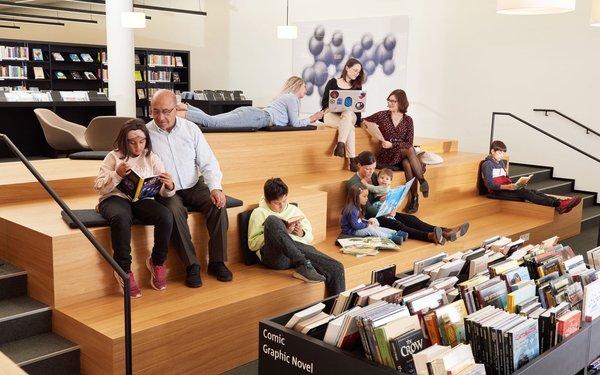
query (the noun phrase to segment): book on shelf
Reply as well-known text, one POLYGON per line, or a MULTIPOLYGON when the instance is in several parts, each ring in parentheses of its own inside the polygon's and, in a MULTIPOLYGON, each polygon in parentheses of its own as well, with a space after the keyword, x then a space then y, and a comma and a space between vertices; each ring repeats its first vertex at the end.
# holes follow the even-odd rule
POLYGON ((516 305, 530 298, 535 296, 536 290, 535 282, 531 280, 527 280, 520 283, 514 285, 521 285, 513 291, 507 294, 507 305, 506 310, 511 313, 516 313, 516 305))
POLYGON ((57 61, 64 61, 64 58, 60 52, 53 52, 52 55, 54 60, 57 61))
POLYGON ((172 81, 175 82, 180 82, 180 77, 178 72, 172 72, 172 81))
POLYGON ((508 287, 513 290, 512 286, 526 280, 531 280, 528 269, 524 266, 520 266, 515 268, 508 270, 504 272, 500 275, 502 279, 506 281, 508 287))
POLYGON ((135 70, 135 81, 139 82, 143 81, 142 76, 142 74, 140 70, 135 70))
MULTIPOLYGON (((89 62, 91 63, 95 61, 89 53, 81 53, 80 56, 81 56, 81 60, 85 62, 89 62)), ((75 61, 74 59, 73 61, 75 61)))
POLYGON ((597 247, 592 249, 586 252, 588 261, 588 265, 598 270, 600 270, 600 246, 597 247))
POLYGON ((442 344, 454 347, 461 343, 466 342, 466 337, 464 323, 464 317, 467 316, 467 311, 463 300, 458 300, 442 306, 434 310, 437 321, 437 325, 440 333, 442 344))
POLYGON ((159 193, 162 183, 159 179, 159 176, 141 177, 135 171, 131 170, 122 180, 117 186, 117 188, 135 202, 141 199, 153 197, 159 193))
POLYGON ((576 309, 568 312, 557 319, 557 325, 556 329, 557 333, 557 343, 561 342, 570 336, 578 332, 581 322, 581 311, 576 309))
POLYGON ((392 285, 395 280, 396 270, 396 264, 391 264, 386 266, 373 270, 371 276, 371 283, 378 283, 381 285, 392 285))
POLYGON ((511 329, 507 332, 509 341, 508 343, 510 348, 509 355, 512 360, 508 369, 511 373, 522 367, 534 359, 540 354, 538 333, 538 322, 533 319, 527 319, 526 321, 511 329))
POLYGON ((399 186, 393 189, 388 192, 385 199, 382 203, 380 208, 376 215, 376 217, 384 216, 393 213, 406 197, 414 181, 414 177, 404 185, 399 186))
POLYGON ((507 303, 507 290, 506 283, 498 277, 493 278, 477 286, 475 291, 476 291, 477 300, 480 307, 491 305, 499 308, 500 309, 506 309, 507 303))
POLYGON ((515 184, 518 190, 519 189, 523 189, 528 184, 530 180, 533 176, 533 174, 528 175, 530 176, 523 176, 519 178, 515 184))
POLYGON ((70 73, 73 79, 81 80, 82 78, 81 74, 77 71, 71 71, 70 73))
POLYGON ((41 48, 32 48, 32 53, 34 62, 35 61, 43 61, 44 59, 44 57, 43 52, 41 48))
POLYGON ((325 307, 324 303, 319 303, 302 310, 295 313, 292 316, 285 325, 286 329, 287 328, 293 329, 294 325, 301 321, 312 317, 323 311, 325 307))
POLYGON ((134 62, 136 65, 140 65, 141 63, 140 55, 136 53, 134 56, 134 62))
POLYGON ((415 374, 416 372, 414 361, 414 355, 424 349, 425 349, 425 342, 423 332, 419 326, 391 339, 389 343, 392 349, 392 354, 395 366, 395 369, 401 371, 406 374, 415 374))
POLYGON ((367 285, 364 287, 359 289, 354 293, 352 293, 348 304, 350 307, 357 306, 363 307, 372 303, 369 298, 371 295, 378 294, 378 292, 387 290, 388 289, 392 289, 387 285, 381 285, 375 282, 367 285))
POLYGON ((142 88, 138 88, 137 90, 136 88, 138 99, 146 99, 145 90, 142 88))
POLYGON ((181 56, 175 56, 175 66, 179 67, 183 67, 183 63, 182 58, 181 56))
POLYGON ((86 71, 84 73, 85 78, 89 80, 97 80, 97 78, 92 72, 86 71))
POLYGON ((448 253, 444 252, 432 256, 424 259, 423 259, 415 261, 413 265, 413 274, 418 274, 422 272, 423 268, 424 268, 430 265, 435 264, 441 261, 448 256, 448 253))
POLYGON ((76 53, 73 53, 69 54, 69 57, 72 62, 81 62, 81 60, 77 54, 76 53))
POLYGON ((430 375, 428 368, 427 363, 429 363, 434 359, 450 351, 452 349, 448 346, 445 346, 434 344, 417 353, 413 354, 413 358, 416 374, 417 375, 430 375))
POLYGON ((597 280, 589 284, 584 287, 583 298, 582 313, 582 317, 586 322, 590 322, 600 316, 600 280, 597 280))
POLYGON ((33 67, 34 74, 34 78, 37 79, 45 79, 44 69, 41 67, 33 67))
POLYGON ((432 360, 429 367, 433 375, 442 375, 453 374, 458 372, 469 365, 475 363, 472 350, 470 344, 462 344, 462 343, 432 360))
POLYGON ((56 78, 61 79, 67 79, 67 76, 61 71, 55 71, 54 73, 56 77, 56 78))
POLYGON ((322 311, 315 315, 305 320, 301 321, 294 325, 293 330, 305 334, 312 334, 327 328, 327 324, 335 317, 322 311))

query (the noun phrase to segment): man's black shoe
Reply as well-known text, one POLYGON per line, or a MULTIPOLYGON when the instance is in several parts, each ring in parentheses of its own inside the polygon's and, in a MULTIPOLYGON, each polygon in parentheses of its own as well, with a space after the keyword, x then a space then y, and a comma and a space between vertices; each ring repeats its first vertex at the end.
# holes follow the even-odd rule
POLYGON ((202 286, 202 282, 200 276, 200 268, 198 264, 192 264, 186 268, 186 279, 185 283, 187 287, 194 288, 198 288, 202 286))
POLYGON ((233 275, 231 271, 227 268, 223 262, 209 262, 208 267, 208 273, 213 275, 216 276, 217 280, 222 281, 231 281, 233 277, 233 275))

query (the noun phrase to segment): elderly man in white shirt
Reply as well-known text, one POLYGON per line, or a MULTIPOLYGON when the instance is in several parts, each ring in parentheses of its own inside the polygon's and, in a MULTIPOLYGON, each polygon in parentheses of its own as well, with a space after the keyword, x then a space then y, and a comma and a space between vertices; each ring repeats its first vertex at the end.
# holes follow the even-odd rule
POLYGON ((186 267, 186 286, 194 288, 201 287, 200 266, 191 238, 191 234, 187 221, 187 206, 198 208, 206 217, 206 224, 210 237, 208 245, 209 249, 208 273, 216 276, 219 281, 230 281, 234 277, 224 263, 227 259, 227 239, 228 219, 225 205, 226 199, 221 187, 222 175, 219 164, 201 131, 194 123, 176 116, 177 101, 173 92, 166 90, 159 90, 152 96, 151 107, 152 121, 147 124, 149 130, 154 152, 160 156, 168 173, 172 176, 176 189, 176 194, 172 197, 158 200, 171 210, 174 216, 174 227, 173 238, 176 248, 186 267))

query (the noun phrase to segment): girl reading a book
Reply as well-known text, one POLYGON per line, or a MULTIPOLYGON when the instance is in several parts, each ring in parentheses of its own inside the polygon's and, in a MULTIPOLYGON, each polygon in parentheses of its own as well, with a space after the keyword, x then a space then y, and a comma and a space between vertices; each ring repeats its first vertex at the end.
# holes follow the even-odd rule
MULTIPOLYGON (((128 191, 121 183, 130 180, 125 177, 133 172, 142 177, 158 176, 158 180, 162 185, 157 193, 164 197, 174 196, 175 187, 170 175, 166 171, 160 158, 152 152, 152 147, 148 131, 143 121, 139 119, 131 119, 123 125, 114 143, 115 149, 106 156, 101 166, 94 188, 100 195, 97 211, 109 221, 111 229, 111 240, 114 260, 129 276, 131 298, 141 298, 141 291, 135 280, 131 267, 131 226, 134 218, 146 225, 154 225, 154 244, 151 255, 146 260, 146 265, 151 274, 150 283, 155 290, 162 290, 166 288, 166 271, 165 264, 173 223, 173 216, 167 208, 150 197, 134 201, 131 197, 121 190, 128 191)), ((120 277, 114 273, 122 292, 124 284, 120 277)))
POLYGON ((488 192, 500 197, 515 198, 524 200, 541 205, 555 207, 556 211, 560 214, 568 213, 581 202, 581 197, 577 195, 569 199, 562 200, 524 187, 519 188, 508 176, 506 169, 507 162, 503 159, 507 148, 503 141, 495 140, 490 144, 490 153, 486 158, 481 165, 481 176, 488 192))
POLYGON ((396 231, 388 228, 380 227, 377 219, 373 218, 366 220, 364 217, 363 211, 368 201, 368 196, 369 192, 366 185, 359 183, 352 186, 349 190, 345 207, 342 213, 341 222, 342 233, 348 235, 360 237, 366 237, 370 236, 384 238, 392 240, 395 244, 402 244, 408 237, 408 233, 401 231, 396 231))
POLYGON ((299 111, 300 101, 306 94, 306 87, 303 79, 296 76, 291 76, 284 84, 277 98, 263 109, 250 106, 245 106, 239 107, 229 112, 211 116, 200 109, 185 103, 181 103, 177 105, 177 116, 184 118, 197 124, 204 127, 218 128, 221 127, 227 128, 244 127, 261 128, 269 126, 281 126, 304 127, 322 118, 324 113, 321 111, 314 114, 307 118, 299 119, 299 111))
MULTIPOLYGON (((454 227, 447 227, 435 226, 425 222, 413 215, 398 212, 385 216, 381 216, 377 218, 382 227, 398 230, 408 233, 409 237, 417 240, 431 242, 442 245, 449 241, 454 241, 466 234, 469 228, 469 223, 463 223, 462 225, 454 227)), ((374 173, 376 166, 376 156, 370 151, 363 151, 357 156, 358 172, 348 180, 347 185, 348 189, 357 184, 365 182, 374 185, 378 185, 378 175, 374 173)), ((366 219, 377 216, 378 208, 374 207, 374 203, 380 200, 372 193, 368 195, 368 201, 365 206, 365 215, 366 219)))
POLYGON ((377 165, 392 167, 403 170, 407 181, 416 176, 416 180, 411 187, 411 201, 407 210, 408 213, 416 213, 418 209, 418 195, 417 188, 420 183, 420 190, 424 198, 428 197, 429 187, 425 179, 422 165, 413 146, 414 134, 413 118, 406 114, 409 104, 405 90, 397 89, 390 93, 387 99, 388 110, 378 112, 365 118, 361 123, 361 127, 366 129, 381 142, 381 149, 377 157, 377 165))

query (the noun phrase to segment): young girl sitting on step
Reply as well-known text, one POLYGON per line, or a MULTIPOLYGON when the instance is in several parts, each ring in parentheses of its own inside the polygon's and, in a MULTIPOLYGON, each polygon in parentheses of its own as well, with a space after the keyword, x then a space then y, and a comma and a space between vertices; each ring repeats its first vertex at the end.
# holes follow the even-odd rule
POLYGON ((390 239, 397 244, 402 244, 408 237, 408 233, 401 231, 395 231, 388 228, 380 227, 376 218, 372 218, 367 221, 364 217, 363 211, 368 199, 368 191, 367 186, 361 183, 357 183, 350 187, 346 201, 346 205, 342 213, 341 222, 342 233, 345 234, 360 237, 365 237, 370 236, 390 239))
MULTIPOLYGON (((111 239, 114 260, 129 276, 131 298, 141 298, 141 291, 134 278, 131 268, 131 226, 134 218, 147 225, 154 225, 154 244, 151 255, 146 260, 146 265, 151 275, 150 283, 155 290, 162 290, 166 288, 166 269, 164 265, 167 254, 169 241, 173 225, 173 216, 167 208, 152 198, 146 198, 134 201, 117 187, 125 177, 133 171, 141 177, 159 176, 159 180, 162 184, 158 193, 164 197, 174 196, 175 187, 170 175, 166 172, 162 162, 158 156, 152 152, 152 147, 148 131, 143 120, 133 119, 126 122, 121 129, 115 141, 115 149, 106 156, 101 166, 94 188, 101 195, 97 209, 103 217, 109 221, 111 230, 111 239)), ((118 274, 114 274, 123 292, 124 283, 118 274)))

